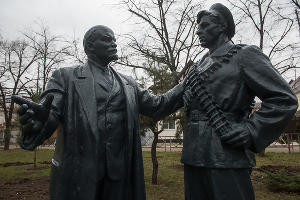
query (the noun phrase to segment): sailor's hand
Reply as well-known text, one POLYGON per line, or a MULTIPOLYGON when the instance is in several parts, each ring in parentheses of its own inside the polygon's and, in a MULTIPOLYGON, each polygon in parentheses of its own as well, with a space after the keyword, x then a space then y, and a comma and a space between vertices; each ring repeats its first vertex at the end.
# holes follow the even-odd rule
POLYGON ((232 131, 229 132, 221 137, 221 141, 229 145, 234 148, 247 149, 252 145, 252 138, 250 133, 249 130, 240 124, 237 124, 232 126, 232 131))

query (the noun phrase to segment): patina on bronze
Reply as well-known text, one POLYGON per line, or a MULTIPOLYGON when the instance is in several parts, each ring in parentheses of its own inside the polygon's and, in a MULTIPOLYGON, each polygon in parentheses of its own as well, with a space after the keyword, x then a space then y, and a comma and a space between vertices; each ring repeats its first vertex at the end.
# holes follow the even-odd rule
POLYGON ((119 73, 109 66, 110 62, 118 59, 116 41, 113 31, 108 27, 100 25, 89 29, 84 37, 83 45, 88 58, 87 64, 71 67, 61 68, 55 71, 47 84, 47 88, 41 96, 41 102, 37 104, 15 96, 13 100, 21 105, 18 111, 22 125, 21 148, 32 150, 43 143, 58 127, 58 133, 55 152, 52 163, 50 190, 51 199, 68 200, 145 200, 145 189, 139 126, 139 113, 156 118, 165 116, 175 111, 182 103, 181 98, 183 90, 182 85, 178 85, 172 90, 160 96, 154 96, 146 90, 139 88, 137 83, 132 78, 119 73))
POLYGON ((200 11, 197 16, 198 29, 197 33, 202 47, 206 48, 210 51, 195 64, 183 83, 184 87, 183 102, 188 121, 184 134, 183 150, 181 160, 184 164, 185 200, 197 200, 201 199, 210 200, 254 200, 254 194, 250 177, 250 172, 255 163, 253 152, 260 152, 280 136, 298 108, 297 98, 287 83, 273 67, 268 57, 256 46, 240 44, 234 44, 231 40, 235 33, 235 26, 231 12, 223 5, 218 3, 211 6, 209 10, 200 11), (259 97, 262 101, 262 108, 249 117, 255 96, 259 97))

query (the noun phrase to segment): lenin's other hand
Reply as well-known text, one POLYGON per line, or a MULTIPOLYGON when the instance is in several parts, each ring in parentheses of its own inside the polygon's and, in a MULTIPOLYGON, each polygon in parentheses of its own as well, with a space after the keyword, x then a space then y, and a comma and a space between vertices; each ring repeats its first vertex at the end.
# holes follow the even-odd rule
POLYGON ((226 144, 233 148, 246 149, 250 147, 252 143, 252 140, 251 135, 247 129, 243 126, 240 124, 234 124, 236 125, 232 126, 232 130, 226 134, 222 136, 221 137, 221 141, 226 144))
POLYGON ((22 130, 24 134, 35 134, 39 132, 42 129, 43 125, 48 118, 51 105, 51 104, 53 100, 53 95, 47 95, 44 101, 39 104, 17 96, 12 96, 12 100, 21 106, 17 109, 18 116, 19 115, 20 116, 19 120, 21 125, 22 125, 22 130))

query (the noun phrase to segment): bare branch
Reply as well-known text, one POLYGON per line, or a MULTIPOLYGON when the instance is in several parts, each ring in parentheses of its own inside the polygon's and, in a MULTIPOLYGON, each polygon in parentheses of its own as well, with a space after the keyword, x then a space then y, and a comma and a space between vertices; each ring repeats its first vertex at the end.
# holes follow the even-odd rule
POLYGON ((234 15, 238 16, 237 18, 246 16, 246 18, 250 20, 241 21, 239 25, 245 25, 245 27, 249 27, 248 22, 254 25, 255 29, 247 29, 247 34, 241 35, 241 39, 250 39, 255 41, 259 41, 258 45, 264 52, 268 52, 267 54, 276 64, 274 65, 279 71, 283 73, 296 66, 293 62, 297 62, 292 59, 292 55, 296 53, 296 49, 300 46, 292 39, 288 37, 292 35, 294 30, 293 27, 294 25, 291 14, 294 14, 291 6, 289 7, 282 3, 278 1, 270 0, 238 0, 234 1, 230 0, 227 0, 231 5, 234 11, 235 11, 234 15), (251 39, 248 35, 250 35, 251 39))

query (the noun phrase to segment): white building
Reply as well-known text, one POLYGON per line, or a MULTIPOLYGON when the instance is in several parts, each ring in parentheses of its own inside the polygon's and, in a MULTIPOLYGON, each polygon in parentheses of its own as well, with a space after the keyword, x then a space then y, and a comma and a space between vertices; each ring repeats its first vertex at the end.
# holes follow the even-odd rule
MULTIPOLYGON (((12 125, 13 126, 11 132, 11 136, 10 143, 17 143, 17 139, 19 132, 18 128, 15 126, 16 122, 15 120, 16 118, 16 114, 13 114, 12 125)), ((4 140, 4 136, 5 122, 5 118, 3 110, 0 109, 0 144, 2 144, 4 140)))
MULTIPOLYGON (((171 141, 177 140, 179 138, 176 138, 177 125, 177 121, 173 119, 168 119, 170 120, 162 120, 158 122, 158 128, 159 130, 163 129, 163 130, 159 135, 159 142, 164 143, 164 142, 169 143, 171 139, 171 141)), ((145 136, 141 136, 141 142, 142 146, 151 146, 154 136, 153 132, 149 129, 148 129, 145 134, 145 136)), ((182 135, 180 139, 184 138, 183 137, 182 135)))

